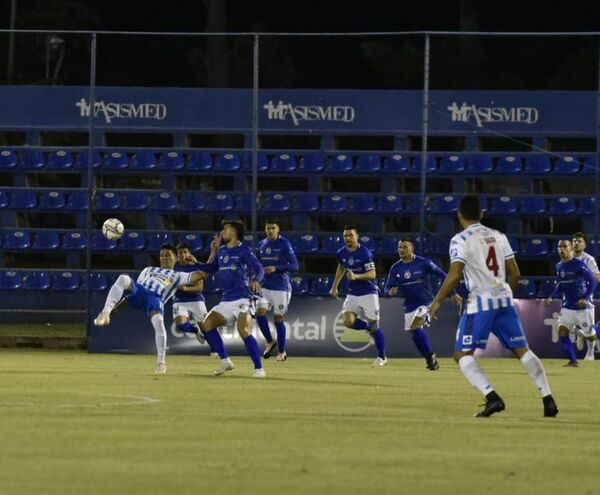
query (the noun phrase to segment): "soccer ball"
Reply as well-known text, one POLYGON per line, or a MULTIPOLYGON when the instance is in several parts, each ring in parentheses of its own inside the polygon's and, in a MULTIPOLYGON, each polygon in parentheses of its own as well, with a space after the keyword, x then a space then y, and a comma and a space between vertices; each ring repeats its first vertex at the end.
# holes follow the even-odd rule
POLYGON ((111 240, 117 240, 121 238, 123 234, 125 229, 123 223, 119 219, 115 218, 109 218, 103 223, 102 228, 102 233, 106 239, 111 240))

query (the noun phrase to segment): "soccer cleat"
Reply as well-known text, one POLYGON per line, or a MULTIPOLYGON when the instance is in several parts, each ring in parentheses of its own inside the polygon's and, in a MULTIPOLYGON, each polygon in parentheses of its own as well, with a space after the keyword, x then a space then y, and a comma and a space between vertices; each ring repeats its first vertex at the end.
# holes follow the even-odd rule
POLYGON ((387 361, 387 357, 383 358, 379 357, 378 356, 372 364, 372 367, 381 367, 387 365, 388 359, 387 361))
POLYGON ((265 349, 262 355, 263 359, 268 359, 276 348, 277 344, 276 340, 271 340, 273 341, 269 342, 265 345, 265 349))
POLYGON ((285 352, 281 353, 278 353, 277 358, 276 356, 276 361, 280 361, 281 362, 286 361, 287 357, 287 353, 285 352))
POLYGON ((594 354, 588 355, 590 354, 586 354, 586 357, 585 355, 584 360, 588 361, 592 361, 596 359, 595 358, 594 354))
POLYGON ((266 378, 266 373, 263 368, 258 368, 260 369, 255 369, 252 376, 254 378, 266 378))
POLYGON ((163 375, 167 373, 167 368, 166 363, 162 362, 159 363, 158 362, 155 370, 155 374, 158 374, 163 375))
POLYGON ((105 326, 109 324, 110 322, 110 311, 104 310, 99 313, 99 314, 94 320, 94 325, 97 326, 105 326))
POLYGON ((475 417, 488 417, 494 414, 505 410, 505 404, 501 398, 496 394, 494 398, 486 400, 483 410, 475 414, 475 417))
POLYGON ((577 361, 570 361, 566 364, 562 366, 564 367, 579 367, 579 365, 577 361))
POLYGON ((435 353, 433 353, 429 358, 425 358, 427 362, 426 369, 433 371, 438 370, 439 368, 439 364, 436 357, 435 353))
POLYGON ((544 413, 544 417, 554 417, 558 415, 559 410, 551 394, 547 396, 543 397, 544 413))
POLYGON ((224 358, 226 359, 222 359, 220 364, 218 368, 214 371, 214 375, 218 376, 222 375, 227 371, 233 370, 235 367, 233 361, 229 358, 224 358))
POLYGON ((204 344, 206 342, 204 334, 200 328, 199 328, 195 325, 198 330, 196 334, 195 332, 195 336, 197 340, 200 344, 204 344))
POLYGON ((216 352, 211 352, 210 355, 210 357, 215 358, 219 358, 219 354, 216 352))

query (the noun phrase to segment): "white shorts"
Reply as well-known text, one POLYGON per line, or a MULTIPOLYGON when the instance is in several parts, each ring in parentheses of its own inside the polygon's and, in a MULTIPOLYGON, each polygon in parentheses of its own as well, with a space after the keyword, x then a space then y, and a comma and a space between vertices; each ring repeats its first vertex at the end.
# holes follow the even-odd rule
POLYGON ((240 313, 247 313, 253 315, 254 313, 254 303, 249 299, 245 298, 233 301, 223 301, 211 309, 211 312, 217 312, 225 318, 226 322, 225 326, 231 326, 235 322, 236 322, 240 313))
POLYGON ((405 313, 405 330, 407 331, 411 330, 411 326, 416 318, 421 318, 425 320, 424 326, 428 326, 428 318, 429 312, 428 314, 429 306, 420 306, 413 311, 409 313, 405 313))
POLYGON ((262 308, 268 311, 272 309, 274 315, 282 316, 287 313, 288 308, 291 297, 291 292, 285 291, 262 289, 262 297, 257 303, 257 308, 262 308))
POLYGON ((370 321, 378 321, 380 316, 380 309, 379 298, 377 294, 368 294, 360 296, 351 295, 347 295, 343 303, 342 312, 353 312, 361 319, 366 319, 370 321))
POLYGON ((173 303, 173 320, 180 316, 186 317, 190 320, 200 323, 203 321, 207 313, 207 309, 204 301, 191 301, 187 302, 177 302, 173 303))
POLYGON ((567 328, 571 332, 583 335, 585 337, 591 337, 596 334, 594 326, 594 311, 590 308, 579 310, 574 310, 566 308, 562 308, 558 318, 558 327, 562 326, 567 328))

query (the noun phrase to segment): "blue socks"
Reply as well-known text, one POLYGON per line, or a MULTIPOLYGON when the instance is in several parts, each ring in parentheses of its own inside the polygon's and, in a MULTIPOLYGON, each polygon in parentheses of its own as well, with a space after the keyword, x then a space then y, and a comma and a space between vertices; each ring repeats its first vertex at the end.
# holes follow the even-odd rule
POLYGON ((177 324, 177 329, 182 332, 187 333, 194 333, 194 334, 198 333, 198 327, 194 325, 189 321, 186 321, 185 323, 178 325, 177 324))
POLYGON ((261 357, 257 341, 252 335, 250 335, 243 339, 247 351, 254 364, 255 369, 259 369, 262 368, 261 357))
POLYGON ((415 345, 423 357, 428 358, 433 354, 433 351, 427 334, 422 328, 418 328, 410 331, 412 339, 415 345))
POLYGON ((373 336, 378 353, 378 357, 385 359, 386 356, 385 351, 385 339, 382 330, 378 327, 375 331, 370 334, 373 336))
POLYGON ((204 332, 204 336, 211 349, 212 352, 217 352, 220 358, 224 359, 228 357, 228 353, 225 349, 223 341, 218 331, 216 330, 212 330, 204 332))
POLYGON ((571 363, 572 362, 577 362, 577 360, 575 350, 573 345, 568 335, 560 337, 559 341, 561 346, 567 355, 571 363))
POLYGON ((259 316, 257 314, 256 318, 259 328, 264 337, 268 343, 271 343, 273 339, 270 331, 269 324, 267 317, 265 315, 259 316))
POLYGON ((355 322, 352 328, 358 330, 367 330, 370 328, 369 327, 368 323, 363 320, 356 318, 355 322))
POLYGON ((286 340, 286 329, 284 321, 279 322, 275 321, 274 323, 276 328, 277 336, 278 352, 281 353, 285 352, 286 340))

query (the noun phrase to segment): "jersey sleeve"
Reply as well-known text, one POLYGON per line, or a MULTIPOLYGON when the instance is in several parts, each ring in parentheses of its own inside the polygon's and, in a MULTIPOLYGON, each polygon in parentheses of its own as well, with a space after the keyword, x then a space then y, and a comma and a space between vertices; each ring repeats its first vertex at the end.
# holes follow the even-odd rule
POLYGON ((506 260, 511 259, 515 257, 512 247, 510 244, 506 235, 502 234, 501 239, 502 251, 504 254, 504 259, 506 260))
POLYGON ((389 292, 392 288, 396 286, 396 280, 395 265, 393 265, 389 273, 385 283, 384 290, 383 289, 384 294, 389 294, 389 292))
POLYGON ((191 284, 191 276, 193 272, 177 272, 178 278, 176 284, 178 286, 183 286, 191 284))
POLYGON ((299 264, 297 258, 293 249, 290 242, 288 240, 284 245, 283 253, 284 257, 284 262, 279 264, 275 265, 278 272, 284 272, 289 271, 294 272, 299 270, 299 264))
POLYGON ((371 251, 365 248, 364 251, 364 256, 363 265, 365 272, 371 271, 375 270, 375 265, 371 251))
POLYGON ((263 281, 264 275, 264 269, 262 265, 259 261, 252 249, 248 247, 243 253, 244 260, 254 273, 255 278, 259 283, 263 281))
POLYGON ((450 262, 459 262, 465 264, 466 262, 466 248, 465 241, 458 236, 454 236, 451 241, 449 250, 450 262))
POLYGON ((597 262, 593 256, 590 256, 587 260, 586 267, 590 270, 592 274, 596 275, 596 274, 600 273, 600 271, 598 268, 597 262))

